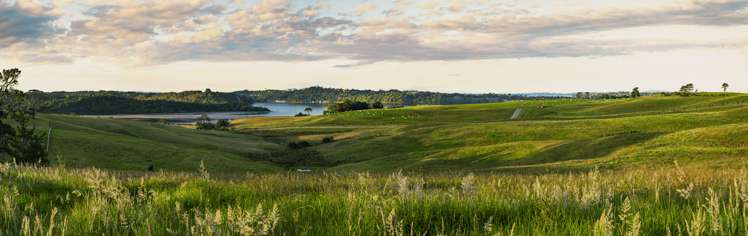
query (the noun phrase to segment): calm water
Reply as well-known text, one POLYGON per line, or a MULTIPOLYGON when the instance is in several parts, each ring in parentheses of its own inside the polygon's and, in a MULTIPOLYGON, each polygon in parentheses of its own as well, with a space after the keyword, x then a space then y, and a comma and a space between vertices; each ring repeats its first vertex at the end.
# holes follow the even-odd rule
POLYGON ((308 107, 312 108, 311 115, 322 115, 325 109, 325 106, 318 104, 298 104, 276 103, 255 103, 254 106, 265 107, 272 111, 268 113, 260 114, 241 112, 217 112, 195 113, 184 113, 162 114, 143 114, 121 115, 117 115, 97 116, 100 117, 122 118, 131 119, 153 119, 174 120, 187 121, 192 120, 204 114, 208 115, 212 120, 225 119, 235 119, 251 117, 266 116, 292 116, 300 112, 304 113, 304 109, 308 107))
POLYGON ((304 109, 308 107, 312 108, 311 115, 322 115, 325 110, 325 106, 320 104, 299 104, 277 103, 255 103, 254 106, 265 107, 271 110, 271 113, 264 114, 259 116, 292 116, 300 112, 304 112, 304 109))

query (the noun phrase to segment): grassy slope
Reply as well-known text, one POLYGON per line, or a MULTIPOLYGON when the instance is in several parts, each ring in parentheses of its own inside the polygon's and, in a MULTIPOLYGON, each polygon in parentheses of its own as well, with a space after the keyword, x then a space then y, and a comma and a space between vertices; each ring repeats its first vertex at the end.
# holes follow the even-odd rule
POLYGON ((75 116, 53 115, 41 115, 38 120, 39 128, 46 131, 49 123, 53 127, 50 159, 54 162, 62 161, 66 166, 77 167, 93 166, 103 168, 119 170, 145 170, 151 164, 160 169, 183 171, 198 169, 200 160, 204 160, 207 169, 217 172, 270 171, 279 169, 271 164, 247 160, 246 154, 280 149, 279 145, 263 141, 260 137, 243 134, 233 134, 228 132, 200 131, 146 122, 109 119, 84 118, 75 116))
POLYGON ((748 116, 748 94, 705 94, 705 96, 681 97, 648 97, 639 99, 582 101, 578 100, 518 101, 504 103, 445 106, 421 106, 388 110, 360 111, 320 117, 292 118, 256 118, 236 122, 240 129, 263 134, 296 136, 312 141, 319 141, 323 136, 334 135, 339 142, 314 146, 329 159, 347 163, 335 168, 341 170, 380 170, 387 171, 397 169, 424 170, 465 170, 575 168, 587 168, 595 166, 618 167, 628 165, 671 162, 677 159, 685 162, 720 165, 742 161, 748 141, 744 138, 748 125, 745 121, 748 116), (519 120, 508 120, 517 107, 524 110, 519 120))

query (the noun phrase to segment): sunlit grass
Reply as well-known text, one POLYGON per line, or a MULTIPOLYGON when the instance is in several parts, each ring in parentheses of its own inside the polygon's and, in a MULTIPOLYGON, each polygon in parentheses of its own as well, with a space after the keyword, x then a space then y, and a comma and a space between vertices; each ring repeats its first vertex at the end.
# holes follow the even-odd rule
POLYGON ((748 210, 748 172, 742 169, 713 169, 670 165, 661 169, 644 168, 614 171, 597 171, 550 174, 475 174, 458 172, 437 174, 396 173, 392 174, 336 173, 299 174, 288 173, 236 176, 229 178, 215 178, 209 173, 159 173, 144 175, 140 173, 108 172, 95 169, 36 168, 2 164, 0 168, 0 204, 0 233, 6 235, 85 235, 116 234, 131 232, 140 235, 388 235, 460 234, 481 235, 592 235, 741 235, 746 233, 748 210))

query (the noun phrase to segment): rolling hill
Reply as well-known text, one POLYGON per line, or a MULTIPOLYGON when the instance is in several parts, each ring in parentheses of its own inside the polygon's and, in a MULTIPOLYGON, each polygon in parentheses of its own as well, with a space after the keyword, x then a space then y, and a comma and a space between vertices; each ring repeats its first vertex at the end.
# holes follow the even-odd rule
POLYGON ((327 159, 340 164, 334 170, 377 171, 390 171, 398 169, 421 171, 564 170, 578 168, 614 168, 655 163, 672 163, 675 159, 687 163, 710 165, 742 164, 748 142, 744 137, 748 129, 748 95, 738 94, 705 93, 698 96, 655 96, 636 99, 602 100, 583 100, 569 99, 522 101, 487 104, 437 106, 419 106, 396 109, 358 111, 326 116, 297 118, 255 118, 236 121, 236 129, 249 133, 296 138, 317 144, 312 147, 327 159), (320 139, 331 135, 338 141, 322 144, 320 139), (517 109, 522 109, 517 119, 510 119, 517 109))
POLYGON ((65 115, 41 114, 37 123, 41 131, 52 125, 50 160, 72 167, 95 167, 117 170, 145 170, 152 165, 158 170, 192 171, 197 169, 202 159, 211 170, 228 173, 283 171, 288 167, 321 168, 338 171, 392 171, 401 169, 411 171, 557 171, 597 168, 617 168, 665 163, 675 161, 708 166, 743 165, 748 145, 746 134, 748 130, 748 94, 703 93, 698 96, 654 96, 635 99, 597 100, 566 99, 515 101, 502 103, 436 106, 417 106, 393 109, 366 110, 311 117, 260 117, 233 121, 234 132, 197 130, 143 121, 91 118, 65 115), (283 152, 279 158, 310 153, 324 158, 324 165, 304 163, 283 166, 266 161, 268 156, 283 152), (300 140, 310 142, 308 152, 289 152, 286 143, 300 140), (323 143, 325 137, 333 137, 335 142, 323 143))
POLYGON ((193 171, 199 169, 201 159, 208 169, 218 172, 271 171, 279 170, 279 168, 268 163, 250 160, 245 157, 251 153, 263 153, 283 148, 281 146, 268 142, 256 136, 217 131, 201 131, 183 128, 153 122, 81 117, 77 116, 44 114, 37 117, 38 129, 48 131, 47 127, 52 126, 50 154, 49 158, 53 164, 63 164, 70 167, 95 167, 116 170, 138 170, 145 171, 152 164, 156 170, 162 169, 173 171, 193 171))

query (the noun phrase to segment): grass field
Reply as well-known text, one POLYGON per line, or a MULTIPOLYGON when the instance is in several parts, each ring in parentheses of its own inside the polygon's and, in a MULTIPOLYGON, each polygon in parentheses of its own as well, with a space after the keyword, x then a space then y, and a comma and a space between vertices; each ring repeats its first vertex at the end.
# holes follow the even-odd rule
POLYGON ((339 141, 313 146, 328 159, 343 163, 334 170, 373 171, 391 171, 395 170, 430 171, 468 170, 472 171, 555 170, 602 168, 619 168, 630 166, 670 163, 675 160, 709 166, 720 166, 744 162, 748 143, 746 139, 748 111, 748 96, 741 94, 706 94, 692 97, 651 97, 623 100, 581 100, 569 99, 507 102, 506 103, 446 106, 421 106, 398 109, 358 111, 329 116, 298 118, 259 118, 236 121, 237 130, 259 135, 297 138, 318 143, 323 137, 332 136, 339 141), (523 109, 517 120, 509 119, 518 108, 523 109))
POLYGON ((688 97, 650 97, 616 100, 580 100, 570 99, 519 101, 491 104, 410 107, 393 109, 359 111, 316 117, 262 117, 235 121, 232 132, 196 130, 138 121, 85 118, 59 115, 40 115, 38 122, 41 130, 53 126, 51 168, 0 164, 0 235, 103 235, 128 233, 139 235, 748 235, 748 95, 714 93, 688 97), (311 150, 325 160, 325 165, 302 164, 283 166, 257 158, 288 150, 286 142, 308 140, 311 150), (295 168, 310 168, 312 173, 296 173, 295 168), (161 172, 144 172, 151 163, 161 172), (325 137, 334 137, 334 142, 321 142, 325 137), (509 119, 519 108, 517 119, 509 119))
POLYGON ((86 118, 74 116, 58 115, 41 115, 37 120, 39 130, 48 131, 47 127, 52 126, 50 158, 54 164, 72 167, 95 167, 114 170, 136 170, 145 171, 152 164, 156 170, 160 169, 176 171, 197 171, 201 160, 215 172, 276 171, 280 169, 268 163, 249 160, 245 157, 251 153, 264 153, 284 147, 252 135, 215 131, 199 131, 150 122, 109 119, 86 118))
POLYGON ((11 165, 0 165, 0 184, 0 235, 101 235, 122 234, 145 235, 743 235, 748 233, 748 172, 744 169, 726 169, 711 171, 700 168, 641 168, 625 170, 559 174, 435 174, 413 175, 402 174, 378 175, 365 173, 351 174, 275 174, 253 175, 227 180, 212 179, 209 172, 191 174, 161 173, 138 177, 123 177, 96 170, 18 167, 11 165))

